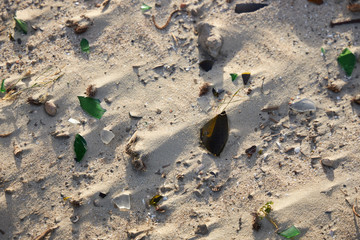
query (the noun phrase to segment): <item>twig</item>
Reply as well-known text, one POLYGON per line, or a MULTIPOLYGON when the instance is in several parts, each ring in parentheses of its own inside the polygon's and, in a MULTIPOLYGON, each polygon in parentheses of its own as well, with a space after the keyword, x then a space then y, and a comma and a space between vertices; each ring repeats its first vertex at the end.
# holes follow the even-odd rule
POLYGON ((44 239, 46 235, 50 233, 59 227, 60 226, 54 226, 56 227, 51 227, 46 230, 40 235, 33 240, 40 240, 44 239))
POLYGON ((173 15, 178 12, 181 12, 185 10, 183 10, 177 9, 179 10, 174 10, 170 15, 167 21, 164 26, 158 26, 155 21, 155 17, 156 16, 152 15, 152 20, 154 24, 157 29, 162 30, 166 28, 169 24, 173 15))
POLYGON ((331 21, 330 23, 330 27, 333 27, 337 25, 351 24, 354 23, 360 23, 360 19, 351 19, 353 20, 348 20, 344 21, 336 22, 331 21))
POLYGON ((271 223, 273 224, 276 229, 277 232, 279 228, 278 227, 276 223, 267 215, 266 217, 270 222, 271 223))
POLYGON ((353 208, 352 206, 353 213, 356 214, 354 215, 360 218, 360 214, 356 212, 355 207, 356 206, 356 208, 358 204, 357 197, 355 201, 354 202, 353 208), (357 204, 355 205, 355 202, 357 204))

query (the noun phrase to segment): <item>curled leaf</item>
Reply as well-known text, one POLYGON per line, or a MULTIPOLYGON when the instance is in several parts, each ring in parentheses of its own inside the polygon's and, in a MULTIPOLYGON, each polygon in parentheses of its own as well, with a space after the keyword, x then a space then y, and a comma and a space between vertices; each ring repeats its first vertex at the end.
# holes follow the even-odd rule
POLYGON ((283 231, 278 233, 279 235, 284 237, 287 238, 292 238, 300 234, 300 232, 294 225, 289 228, 283 231))
POLYGON ((1 85, 0 92, 4 93, 5 91, 6 93, 6 90, 4 86, 5 79, 3 79, 1 85))
POLYGON ((89 43, 87 39, 83 38, 80 43, 81 50, 84 52, 88 53, 90 52, 89 43))
POLYGON ((82 160, 87 150, 87 143, 85 139, 79 134, 76 134, 74 144, 74 149, 76 157, 76 161, 79 162, 82 160))
POLYGON ((80 100, 80 105, 84 111, 93 117, 98 118, 96 119, 101 119, 101 118, 106 111, 106 110, 102 108, 100 104, 100 100, 88 97, 78 96, 79 102, 80 100))
POLYGON ((148 4, 143 3, 141 7, 141 10, 144 12, 152 9, 152 7, 147 5, 148 4))
POLYGON ((20 31, 21 31, 25 34, 27 34, 28 30, 28 27, 26 22, 22 20, 18 19, 15 16, 14 19, 16 23, 15 28, 20 31))

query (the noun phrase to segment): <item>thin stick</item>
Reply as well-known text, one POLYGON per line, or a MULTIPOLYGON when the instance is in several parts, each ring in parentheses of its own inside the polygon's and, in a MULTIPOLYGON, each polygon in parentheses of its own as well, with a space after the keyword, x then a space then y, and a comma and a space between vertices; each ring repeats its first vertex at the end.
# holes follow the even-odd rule
POLYGON ((331 21, 330 23, 330 27, 333 27, 337 25, 351 24, 354 23, 360 23, 360 19, 351 19, 353 20, 348 20, 344 21, 336 22, 331 21))
POLYGON ((227 104, 224 108, 223 110, 224 112, 227 107, 232 101, 232 100, 238 92, 242 89, 245 89, 242 87, 240 87, 232 96, 231 98, 227 104))
POLYGON ((40 240, 44 239, 46 235, 50 233, 59 227, 60 226, 54 226, 56 227, 51 227, 46 230, 40 235, 33 240, 40 240))
POLYGON ((357 208, 358 202, 357 197, 356 200, 355 199, 354 204, 352 208, 353 212, 355 215, 356 216, 360 218, 360 214, 356 212, 355 207, 355 205, 357 208), (356 202, 356 206, 355 203, 355 201, 356 202))
POLYGON ((157 29, 162 30, 166 28, 169 24, 173 15, 178 12, 185 11, 183 10, 178 9, 178 10, 173 11, 170 15, 167 21, 164 26, 160 26, 156 24, 155 20, 155 16, 153 14, 152 16, 152 20, 154 24, 157 29))

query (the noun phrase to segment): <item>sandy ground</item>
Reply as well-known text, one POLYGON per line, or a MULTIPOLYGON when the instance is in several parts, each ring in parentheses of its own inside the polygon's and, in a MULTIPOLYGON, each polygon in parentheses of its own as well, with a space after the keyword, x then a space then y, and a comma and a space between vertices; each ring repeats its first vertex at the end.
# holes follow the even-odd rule
POLYGON ((235 14, 235 5, 246 1, 235 0, 230 3, 224 0, 150 0, 145 3, 153 8, 147 12, 140 11, 142 0, 111 0, 107 6, 95 7, 102 1, 88 0, 32 0, 16 1, 4 0, 0 2, 1 25, 0 34, 1 77, 6 78, 5 87, 16 83, 16 90, 22 93, 14 100, 0 100, 0 134, 12 133, 0 138, 0 239, 35 239, 49 228, 58 227, 47 235, 45 239, 125 239, 129 237, 143 239, 285 239, 275 233, 275 227, 264 218, 258 231, 252 230, 253 213, 269 200, 274 202, 270 215, 282 230, 294 224, 302 233, 294 239, 360 239, 358 220, 351 209, 359 196, 359 106, 351 103, 352 97, 359 93, 359 67, 355 68, 351 78, 346 77, 344 71, 337 63, 337 57, 347 46, 357 57, 360 53, 358 24, 329 27, 330 21, 355 18, 360 16, 347 10, 345 1, 327 0, 320 6, 304 0, 267 0, 268 6, 251 13, 235 14), (223 110, 224 105, 243 84, 241 77, 232 82, 229 73, 251 72, 251 83, 240 90, 226 109, 229 122, 229 138, 220 157, 213 156, 200 143, 200 127, 223 110), (195 29, 199 22, 209 23, 222 37, 223 45, 211 71, 205 72, 199 68, 199 62, 209 58, 199 46, 195 29), (97 87, 96 97, 107 111, 99 121, 81 110, 77 96, 85 96, 85 90, 91 83, 97 87), (77 132, 87 140, 88 150, 81 163, 74 161, 73 142, 77 132), (41 94, 57 104, 56 116, 48 116, 43 107, 26 103, 29 97, 37 99, 41 94), (294 113, 288 104, 304 98, 312 99, 318 109, 312 113, 294 113), (145 172, 134 169, 132 158, 125 151, 126 144, 136 131, 137 141, 131 146, 146 166, 145 172), (131 206, 130 211, 120 211, 111 200, 124 193, 130 194, 131 206), (172 11, 179 8, 181 3, 187 4, 186 11, 176 13, 165 30, 156 30, 151 19, 152 14, 159 25, 163 25, 172 11), (70 19, 84 21, 90 26, 85 33, 77 34, 65 24, 70 19), (210 92, 199 98, 199 88, 206 82, 225 91, 217 98, 210 92), (29 24, 28 35, 14 31, 14 14, 29 24), (146 203, 157 193, 165 197, 159 204, 166 212, 157 211, 146 203), (107 145, 101 141, 100 133, 104 129, 112 131, 116 137, 107 145), (326 86, 337 79, 343 86, 339 93, 331 92, 326 86), (79 43, 83 37, 90 42, 90 54, 81 52, 79 43), (255 144, 257 152, 249 158, 244 151, 255 144), (50 134, 55 131, 64 131, 68 138, 56 138, 50 134), (267 106, 279 106, 271 112, 260 111, 267 106), (198 225, 207 226, 207 232, 199 233, 198 225), (69 123, 70 117, 79 120, 80 124, 69 123), (10 32, 16 41, 8 40, 10 32), (130 112, 142 118, 129 117, 130 112), (325 56, 321 56, 321 48, 325 49, 325 56))

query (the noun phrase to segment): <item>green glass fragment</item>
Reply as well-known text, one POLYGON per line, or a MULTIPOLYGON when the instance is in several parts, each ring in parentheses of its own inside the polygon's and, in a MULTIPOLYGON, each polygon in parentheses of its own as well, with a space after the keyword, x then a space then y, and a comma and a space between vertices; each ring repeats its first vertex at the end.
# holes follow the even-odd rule
POLYGON ((87 39, 83 38, 80 43, 81 50, 84 52, 89 53, 90 51, 89 43, 87 39))
POLYGON ((238 76, 238 74, 234 73, 232 73, 230 74, 232 81, 235 81, 238 76))
POLYGON ((21 31, 25 34, 27 34, 28 30, 28 27, 26 22, 22 20, 18 19, 15 16, 14 19, 16 23, 15 28, 20 31, 21 31))
POLYGON ((325 52, 324 48, 321 48, 322 57, 323 56, 325 56, 325 52))
POLYGON ((144 12, 149 10, 153 8, 152 7, 147 5, 144 3, 143 3, 141 7, 141 10, 144 12))
POLYGON ((76 157, 76 161, 79 162, 82 160, 87 150, 87 144, 85 140, 80 134, 76 134, 74 144, 74 149, 76 157))
POLYGON ((3 93, 6 92, 5 86, 4 85, 5 79, 3 79, 1 85, 0 93, 1 92, 3 93))
POLYGON ((78 96, 79 102, 80 100, 80 105, 84 111, 93 117, 98 119, 102 119, 101 118, 106 111, 106 110, 102 108, 100 104, 100 100, 88 97, 78 96))
POLYGON ((347 76, 351 76, 352 73, 356 63, 356 58, 354 54, 347 48, 345 48, 342 53, 341 53, 337 59, 338 62, 345 71, 345 72, 347 76))
POLYGON ((283 231, 278 233, 279 235, 284 237, 287 238, 291 238, 296 236, 300 234, 300 232, 294 225, 289 228, 283 231))

